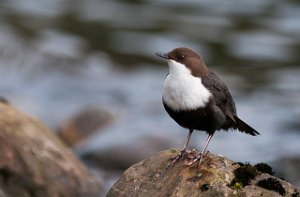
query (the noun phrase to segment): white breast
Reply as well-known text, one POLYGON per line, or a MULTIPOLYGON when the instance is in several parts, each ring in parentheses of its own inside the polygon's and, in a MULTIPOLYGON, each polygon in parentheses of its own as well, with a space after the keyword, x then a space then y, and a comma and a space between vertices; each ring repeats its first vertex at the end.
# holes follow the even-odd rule
POLYGON ((170 68, 170 72, 166 79, 164 84, 163 95, 163 102, 167 104, 171 108, 176 111, 183 110, 190 110, 205 106, 208 102, 211 95, 208 89, 204 87, 199 77, 194 77, 189 69, 184 65, 177 62, 173 60, 168 60, 169 68, 170 68))

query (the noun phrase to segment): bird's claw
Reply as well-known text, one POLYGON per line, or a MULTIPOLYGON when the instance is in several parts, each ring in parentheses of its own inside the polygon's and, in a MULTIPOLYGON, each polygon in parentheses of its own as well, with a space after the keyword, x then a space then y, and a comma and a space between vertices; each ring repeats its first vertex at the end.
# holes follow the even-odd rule
POLYGON ((182 150, 181 149, 180 154, 176 155, 176 156, 169 159, 169 161, 171 161, 167 166, 167 168, 172 167, 173 167, 176 162, 177 162, 185 156, 187 152, 186 150, 182 150))
POLYGON ((184 157, 185 157, 189 160, 193 160, 188 163, 184 165, 184 167, 188 167, 192 165, 198 161, 199 161, 198 166, 201 166, 202 161, 204 157, 205 156, 210 152, 208 151, 200 153, 196 150, 189 151, 189 152, 185 150, 181 150, 180 153, 181 154, 176 155, 176 156, 169 159, 170 163, 167 166, 167 168, 172 167, 181 159, 184 157))
POLYGON ((201 166, 202 161, 204 157, 205 156, 210 152, 207 151, 203 153, 200 153, 195 157, 194 158, 192 161, 185 165, 183 166, 188 167, 192 165, 198 161, 199 161, 198 166, 201 166))

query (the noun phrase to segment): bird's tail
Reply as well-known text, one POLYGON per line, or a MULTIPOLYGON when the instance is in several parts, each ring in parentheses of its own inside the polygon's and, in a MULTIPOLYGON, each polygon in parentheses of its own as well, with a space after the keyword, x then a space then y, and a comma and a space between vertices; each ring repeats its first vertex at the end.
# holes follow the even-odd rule
POLYGON ((253 136, 261 135, 260 134, 260 133, 246 123, 240 119, 236 116, 235 117, 236 125, 238 130, 242 132, 244 132, 253 136))

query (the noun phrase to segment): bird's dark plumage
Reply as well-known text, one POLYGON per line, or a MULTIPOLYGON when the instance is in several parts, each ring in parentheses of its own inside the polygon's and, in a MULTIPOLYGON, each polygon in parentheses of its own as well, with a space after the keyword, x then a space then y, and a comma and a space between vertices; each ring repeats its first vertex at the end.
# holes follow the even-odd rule
POLYGON ((212 93, 215 100, 216 104, 224 114, 226 117, 224 124, 218 129, 222 129, 227 130, 231 128, 233 129, 237 129, 240 131, 254 136, 259 135, 259 132, 258 132, 250 126, 237 117, 236 113, 236 109, 234 101, 226 85, 216 74, 211 71, 210 71, 208 75, 203 77, 202 78, 202 82, 205 87, 210 90, 211 94, 212 93))
POLYGON ((201 163, 202 158, 211 139, 216 130, 224 129, 222 130, 236 129, 240 131, 255 136, 260 134, 257 131, 240 119, 237 115, 234 101, 225 83, 213 72, 209 70, 200 55, 188 48, 181 47, 173 50, 166 54, 158 53, 157 55, 167 60, 170 72, 165 81, 163 96, 163 105, 168 114, 181 126, 189 129, 189 134, 180 155, 174 158, 172 165, 185 154, 188 143, 192 133, 195 130, 199 130, 206 131, 209 135, 201 155, 188 164, 189 166, 198 160, 201 163))

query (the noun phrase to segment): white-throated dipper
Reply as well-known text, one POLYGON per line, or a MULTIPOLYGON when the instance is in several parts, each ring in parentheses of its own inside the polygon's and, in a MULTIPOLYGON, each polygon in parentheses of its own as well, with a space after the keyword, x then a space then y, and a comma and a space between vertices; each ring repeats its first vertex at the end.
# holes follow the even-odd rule
POLYGON ((194 130, 199 130, 206 131, 208 135, 203 151, 191 161, 188 165, 191 165, 199 160, 199 165, 200 165, 209 143, 216 130, 221 130, 236 129, 240 131, 255 136, 260 134, 257 131, 240 119, 237 115, 234 101, 226 85, 214 72, 210 71, 199 54, 189 48, 181 47, 173 50, 168 53, 156 53, 156 55, 165 59, 166 59, 169 67, 169 73, 165 79, 162 99, 164 107, 168 114, 182 127, 189 129, 189 133, 186 140, 180 155, 173 158, 172 165, 181 158, 185 154, 191 135, 194 130))

